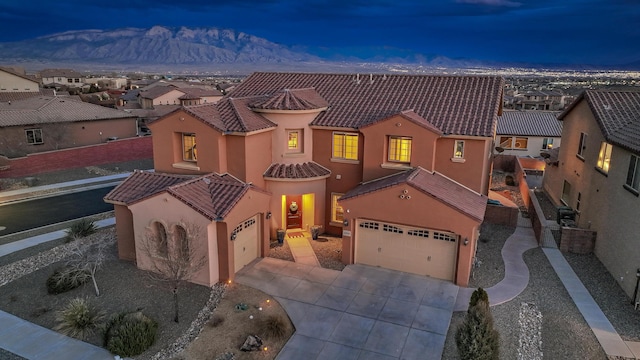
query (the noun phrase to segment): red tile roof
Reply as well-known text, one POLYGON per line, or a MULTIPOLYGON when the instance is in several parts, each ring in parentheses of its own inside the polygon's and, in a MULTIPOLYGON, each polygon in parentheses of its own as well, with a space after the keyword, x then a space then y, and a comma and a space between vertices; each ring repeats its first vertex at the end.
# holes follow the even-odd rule
POLYGON ((175 111, 183 111, 193 116, 206 124, 223 133, 230 132, 248 132, 270 128, 274 128, 276 125, 259 114, 252 111, 248 108, 247 103, 250 99, 243 99, 225 98, 214 104, 210 103, 206 104, 190 106, 185 106, 175 111))
POLYGON ((636 153, 640 153, 640 91, 616 91, 586 90, 559 116, 562 121, 580 101, 585 100, 592 112, 606 140, 610 143, 636 153))
POLYGON ((479 221, 483 220, 487 203, 487 196, 478 193, 464 186, 437 172, 431 172, 418 166, 417 168, 361 184, 348 192, 339 199, 340 201, 366 195, 387 188, 402 184, 407 184, 429 196, 430 196, 451 207, 479 221))
POLYGON ((329 170, 321 165, 314 162, 308 162, 300 164, 273 164, 267 169, 263 175, 265 178, 280 179, 307 179, 321 177, 325 177, 330 175, 330 170, 329 170))
POLYGON ((192 176, 178 175, 152 172, 142 171, 136 171, 106 195, 103 200, 109 203, 128 205, 146 198, 161 192, 169 187, 186 181, 193 178, 192 176))
POLYGON ((329 104, 312 88, 310 89, 285 89, 277 93, 270 97, 250 103, 249 107, 253 109, 280 110, 312 110, 326 108, 329 104))
POLYGON ((392 115, 384 119, 381 119, 378 121, 373 122, 362 127, 370 126, 396 116, 400 116, 439 135, 442 135, 442 131, 426 120, 418 115, 412 110, 407 110, 401 112, 397 114, 392 115))
POLYGON ((313 88, 331 106, 313 121, 311 125, 333 127, 358 128, 400 112, 410 109, 446 134, 481 136, 489 137, 493 136, 500 107, 504 81, 500 76, 444 76, 422 75, 375 75, 371 77, 346 74, 276 73, 268 73, 258 72, 251 75, 233 91, 233 97, 275 96, 285 89, 298 89, 313 88))

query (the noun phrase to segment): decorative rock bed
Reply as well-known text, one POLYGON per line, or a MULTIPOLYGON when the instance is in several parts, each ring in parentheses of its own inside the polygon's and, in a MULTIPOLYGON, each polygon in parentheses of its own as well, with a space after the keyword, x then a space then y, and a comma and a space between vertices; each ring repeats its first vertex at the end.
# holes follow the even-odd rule
POLYGON ((535 304, 522 302, 520 307, 519 318, 519 322, 520 332, 519 336, 518 359, 521 360, 539 360, 543 359, 542 344, 542 315, 535 304))

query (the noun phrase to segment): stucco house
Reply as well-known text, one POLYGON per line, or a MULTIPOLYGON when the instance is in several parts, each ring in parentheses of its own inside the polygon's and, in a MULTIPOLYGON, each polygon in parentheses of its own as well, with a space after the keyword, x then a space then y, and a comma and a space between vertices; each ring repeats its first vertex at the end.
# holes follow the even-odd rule
POLYGON ((140 267, 145 265, 145 255, 139 249, 145 233, 161 226, 168 235, 174 225, 192 217, 208 229, 198 245, 208 251, 208 277, 203 275, 196 281, 208 284, 233 278, 237 271, 257 257, 264 256, 278 228, 293 232, 307 232, 312 225, 321 225, 328 234, 342 235, 342 260, 346 263, 363 263, 445 279, 466 287, 486 205, 496 124, 501 111, 503 79, 491 76, 427 76, 285 73, 254 73, 238 86, 232 94, 213 104, 182 107, 150 123, 154 149, 154 173, 137 172, 104 198, 116 207, 116 225, 121 258, 135 259, 140 267), (198 197, 189 189, 190 199, 176 191, 184 186, 201 188, 198 197), (228 193, 232 179, 234 187, 245 192, 228 193), (226 210, 204 209, 224 205, 226 210))
POLYGON ((45 69, 40 72, 41 81, 44 86, 52 86, 57 87, 62 86, 79 88, 85 86, 85 76, 78 72, 74 70, 70 69, 45 69))
POLYGON ((162 86, 158 85, 140 91, 138 95, 140 104, 143 109, 151 109, 159 105, 181 105, 185 106, 198 105, 208 103, 215 103, 223 96, 217 89, 206 89, 194 87, 186 88, 181 88, 171 85, 162 86))
POLYGON ((562 122, 557 119, 559 112, 543 111, 515 111, 505 110, 499 118, 496 133, 496 145, 500 147, 503 155, 512 155, 522 157, 531 157, 535 158, 540 157, 540 153, 560 146, 562 130, 562 122))
POLYGON ((31 93, 39 91, 39 84, 37 80, 23 73, 14 70, 14 69, 6 67, 0 67, 0 92, 26 92, 31 93))
POLYGON ((578 227, 598 231, 595 243, 595 253, 628 295, 632 298, 636 283, 640 254, 638 235, 640 228, 640 119, 640 91, 597 91, 587 90, 558 117, 563 121, 562 143, 555 161, 546 167, 543 183, 544 189, 556 204, 569 206, 577 212, 576 220, 578 227))
POLYGON ((70 97, 38 96, 16 101, 0 102, 0 154, 10 158, 22 156, 33 153, 97 144, 116 139, 137 136, 137 117, 124 111, 112 109, 71 99, 70 97))

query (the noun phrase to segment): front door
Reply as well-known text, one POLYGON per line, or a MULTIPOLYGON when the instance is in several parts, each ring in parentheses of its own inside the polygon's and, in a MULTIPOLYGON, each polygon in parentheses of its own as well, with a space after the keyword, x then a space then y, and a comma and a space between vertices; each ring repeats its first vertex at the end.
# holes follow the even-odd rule
POLYGON ((286 228, 289 229, 298 228, 302 228, 302 195, 287 195, 286 206, 286 228))

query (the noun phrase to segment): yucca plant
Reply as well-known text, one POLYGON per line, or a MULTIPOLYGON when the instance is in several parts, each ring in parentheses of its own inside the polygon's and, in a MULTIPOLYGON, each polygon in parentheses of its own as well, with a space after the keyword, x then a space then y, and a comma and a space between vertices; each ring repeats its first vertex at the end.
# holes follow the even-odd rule
POLYGON ((70 241, 79 238, 85 237, 95 233, 97 231, 97 227, 94 222, 84 218, 73 223, 70 228, 66 230, 66 235, 67 241, 70 241))
POLYGON ((86 339, 102 327, 105 318, 105 314, 92 304, 86 298, 75 298, 70 300, 66 307, 56 313, 56 320, 57 324, 53 329, 67 336, 73 337, 82 340, 86 339))

